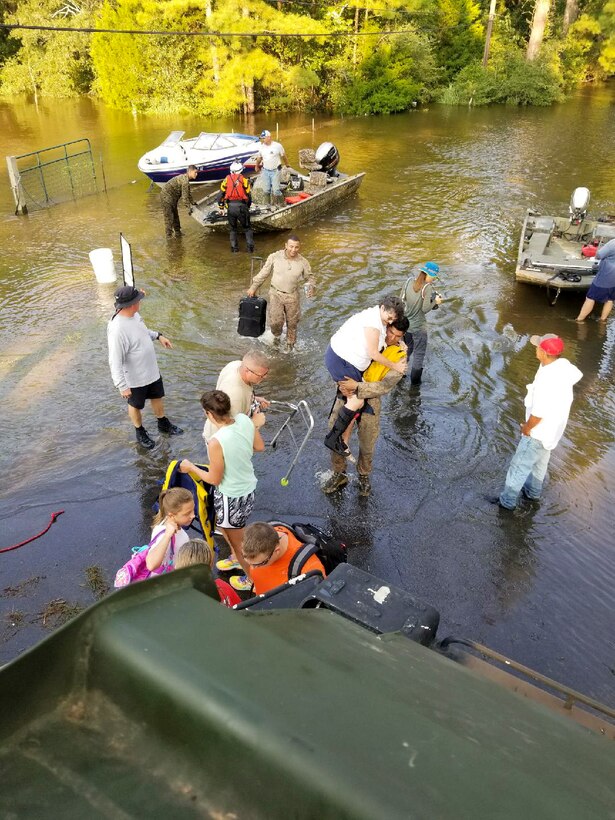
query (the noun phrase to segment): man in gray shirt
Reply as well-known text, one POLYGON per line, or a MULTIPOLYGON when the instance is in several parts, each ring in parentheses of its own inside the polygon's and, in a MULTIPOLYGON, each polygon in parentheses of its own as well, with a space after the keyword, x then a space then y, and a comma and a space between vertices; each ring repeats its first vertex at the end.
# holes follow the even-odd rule
POLYGON ((164 413, 164 388, 157 361, 153 342, 158 339, 164 348, 172 348, 171 341, 160 333, 148 329, 139 314, 139 304, 145 293, 131 286, 124 286, 115 291, 115 304, 116 312, 108 324, 107 330, 109 353, 109 363, 113 381, 121 396, 127 400, 128 414, 135 427, 137 442, 149 450, 156 444, 142 425, 142 410, 148 398, 151 402, 152 408, 157 419, 159 432, 171 435, 180 435, 184 431, 171 423, 164 413))

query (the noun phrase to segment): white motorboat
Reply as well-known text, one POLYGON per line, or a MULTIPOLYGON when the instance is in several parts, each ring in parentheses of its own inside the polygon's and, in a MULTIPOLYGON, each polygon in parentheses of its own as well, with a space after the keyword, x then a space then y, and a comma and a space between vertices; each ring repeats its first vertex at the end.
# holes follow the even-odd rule
POLYGON ((189 165, 195 165, 198 171, 196 182, 220 182, 228 174, 230 164, 234 161, 240 161, 248 172, 253 171, 255 164, 254 158, 260 147, 260 142, 257 136, 233 133, 213 133, 203 132, 196 137, 182 140, 185 132, 173 131, 161 145, 143 155, 138 163, 139 170, 155 183, 161 186, 173 177, 186 172, 189 165))

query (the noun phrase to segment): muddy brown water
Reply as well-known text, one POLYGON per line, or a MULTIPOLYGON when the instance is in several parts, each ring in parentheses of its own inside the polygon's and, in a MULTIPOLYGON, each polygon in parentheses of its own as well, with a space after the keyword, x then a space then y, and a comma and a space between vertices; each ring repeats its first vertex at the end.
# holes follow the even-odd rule
MULTIPOLYGON (((440 633, 472 638, 602 701, 615 705, 615 562, 613 496, 615 485, 615 324, 574 324, 581 296, 563 297, 549 309, 543 291, 514 283, 516 246, 525 207, 561 214, 575 186, 586 185, 592 191, 592 213, 614 212, 615 168, 605 160, 613 155, 615 126, 612 86, 545 110, 433 108, 397 117, 317 121, 314 136, 307 118, 280 119, 280 136, 292 160, 300 149, 331 139, 340 148, 343 170, 368 172, 359 194, 329 216, 301 229, 303 248, 318 276, 318 297, 306 305, 298 347, 291 356, 271 350, 272 370, 262 392, 278 401, 307 399, 317 421, 313 439, 286 489, 279 482, 291 455, 288 445, 256 459, 259 480, 255 519, 309 520, 336 531, 349 545, 351 561, 441 610, 440 633), (359 499, 355 480, 336 498, 325 497, 319 489, 329 464, 321 441, 333 392, 322 359, 330 335, 351 313, 376 303, 382 293, 398 290, 414 265, 429 258, 441 263, 444 306, 429 317, 430 339, 424 381, 420 391, 403 382, 387 401, 369 500, 359 499), (553 457, 542 504, 508 516, 483 498, 499 488, 516 442, 524 392, 537 366, 528 336, 556 331, 566 340, 566 354, 583 372, 566 434, 553 457)), ((133 118, 87 101, 33 104, 17 100, 0 104, 0 154, 16 154, 86 136, 104 160, 108 192, 16 218, 5 174, 0 185, 0 357, 2 409, 1 547, 16 543, 44 528, 52 510, 66 510, 47 536, 0 557, 1 584, 0 660, 6 662, 49 632, 39 616, 51 600, 88 604, 95 599, 86 582, 86 567, 98 566, 108 582, 132 545, 145 542, 158 483, 170 458, 180 454, 203 460, 199 392, 214 385, 220 368, 250 347, 235 331, 238 300, 249 279, 248 255, 231 256, 226 237, 206 235, 185 215, 182 241, 165 242, 158 196, 136 169, 137 158, 175 129, 257 131, 274 123, 262 116, 253 123, 163 117, 133 118), (149 292, 141 313, 152 328, 161 329, 175 342, 173 351, 159 351, 170 418, 186 428, 183 438, 162 442, 150 455, 139 452, 108 370, 105 325, 112 311, 112 286, 97 285, 87 255, 92 248, 112 247, 117 262, 120 230, 132 243, 138 284, 149 292)), ((257 236, 257 253, 264 256, 282 246, 283 235, 257 236)))

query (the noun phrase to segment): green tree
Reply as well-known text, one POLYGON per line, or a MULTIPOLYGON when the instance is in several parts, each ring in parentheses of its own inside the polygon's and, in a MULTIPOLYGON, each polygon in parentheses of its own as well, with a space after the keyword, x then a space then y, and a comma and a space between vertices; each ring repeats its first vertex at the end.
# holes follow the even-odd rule
MULTIPOLYGON (((90 36, 83 33, 19 30, 18 50, 15 50, 14 37, 9 38, 9 46, 13 47, 14 53, 6 59, 0 72, 3 94, 32 93, 36 100, 39 95, 54 97, 69 97, 89 92, 93 76, 89 48, 90 36)), ((5 15, 6 22, 33 25, 60 25, 72 27, 86 27, 90 25, 97 5, 96 0, 90 0, 79 5, 72 1, 59 8, 57 0, 25 0, 5 15)))
POLYGON ((429 100, 435 89, 439 73, 430 47, 425 37, 410 29, 406 33, 379 39, 375 48, 366 44, 360 60, 354 70, 348 63, 345 72, 340 64, 332 89, 331 102, 334 109, 347 114, 373 114, 401 112, 411 107, 414 102, 429 100))

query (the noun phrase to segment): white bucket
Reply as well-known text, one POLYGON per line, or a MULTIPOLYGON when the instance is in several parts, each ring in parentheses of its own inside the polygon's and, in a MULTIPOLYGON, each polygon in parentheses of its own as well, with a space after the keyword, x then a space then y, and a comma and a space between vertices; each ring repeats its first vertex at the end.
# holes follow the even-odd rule
POLYGON ((113 254, 111 248, 100 248, 94 250, 89 253, 89 257, 94 270, 97 282, 104 284, 115 283, 117 278, 113 258, 113 254))

